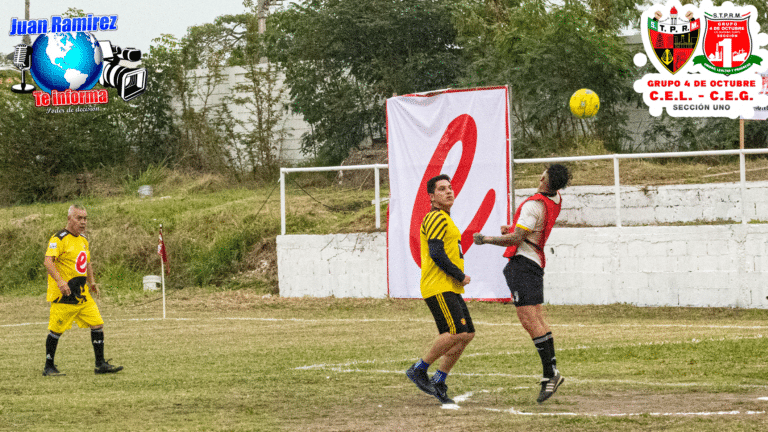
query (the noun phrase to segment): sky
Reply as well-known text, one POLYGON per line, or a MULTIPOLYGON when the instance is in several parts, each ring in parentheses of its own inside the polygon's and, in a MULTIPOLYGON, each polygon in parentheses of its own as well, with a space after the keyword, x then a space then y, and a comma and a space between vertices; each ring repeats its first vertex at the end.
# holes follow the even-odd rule
MULTIPOLYGON (((51 15, 61 16, 70 7, 81 9, 87 14, 102 15, 118 15, 117 24, 118 30, 93 32, 98 40, 109 40, 113 45, 136 48, 148 53, 150 45, 157 45, 151 41, 165 33, 174 35, 178 40, 187 34, 187 27, 213 22, 217 16, 242 13, 246 11, 242 0, 139 0, 121 1, 99 0, 30 0, 30 20, 44 19, 50 22, 51 15)), ((14 52, 14 46, 22 42, 22 36, 10 36, 12 18, 25 19, 25 0, 2 0, 0 10, 0 28, 3 32, 0 38, 0 53, 8 54, 14 52)), ((33 43, 37 36, 33 34, 31 38, 33 43)))

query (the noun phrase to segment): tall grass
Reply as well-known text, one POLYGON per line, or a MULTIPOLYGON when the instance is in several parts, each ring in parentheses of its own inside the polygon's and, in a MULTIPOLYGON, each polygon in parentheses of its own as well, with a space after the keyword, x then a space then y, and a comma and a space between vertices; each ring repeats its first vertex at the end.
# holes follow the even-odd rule
MULTIPOLYGON (((170 271, 165 283, 169 289, 180 289, 193 286, 232 289, 247 287, 270 293, 277 293, 277 279, 262 275, 250 280, 237 276, 252 269, 256 245, 273 242, 280 229, 279 214, 280 200, 274 184, 232 187, 225 178, 209 174, 191 175, 169 170, 162 166, 154 166, 129 181, 113 172, 111 179, 124 185, 124 192, 117 196, 88 196, 72 202, 25 205, 0 209, 0 294, 27 295, 45 293, 47 275, 42 264, 48 238, 66 226, 66 211, 73 202, 84 204, 89 214, 89 225, 86 234, 91 245, 92 261, 97 279, 112 294, 125 296, 142 295, 142 277, 160 273, 160 264, 157 252, 159 226, 163 225, 170 271), (154 195, 141 199, 136 192, 140 184, 153 184, 154 195)), ((288 189, 288 232, 316 233, 367 231, 373 224, 372 190, 340 190, 325 176, 299 176, 302 189, 290 182, 288 189)))

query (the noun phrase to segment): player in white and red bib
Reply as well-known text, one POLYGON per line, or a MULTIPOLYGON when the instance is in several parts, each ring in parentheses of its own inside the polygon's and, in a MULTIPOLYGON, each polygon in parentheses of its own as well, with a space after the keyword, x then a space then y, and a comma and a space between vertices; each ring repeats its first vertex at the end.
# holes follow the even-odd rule
POLYGON ((491 237, 478 233, 474 233, 474 242, 479 245, 490 244, 506 247, 504 256, 510 259, 503 271, 514 302, 519 320, 531 337, 539 353, 543 368, 543 377, 541 381, 541 390, 537 400, 540 404, 551 397, 564 380, 557 368, 552 332, 543 315, 542 306, 544 301, 543 290, 543 277, 546 264, 545 248, 546 242, 560 212, 562 201, 559 191, 567 185, 570 179, 570 175, 565 165, 553 164, 547 168, 541 177, 537 193, 525 200, 518 208, 514 216, 512 225, 501 227, 502 237, 491 237))

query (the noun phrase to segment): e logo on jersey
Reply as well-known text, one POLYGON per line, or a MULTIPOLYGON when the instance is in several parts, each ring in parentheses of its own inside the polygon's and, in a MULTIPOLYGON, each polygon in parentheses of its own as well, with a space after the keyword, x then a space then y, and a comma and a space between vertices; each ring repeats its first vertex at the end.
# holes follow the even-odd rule
POLYGON ((82 274, 86 274, 87 268, 87 254, 85 251, 81 251, 78 255, 75 264, 75 268, 78 273, 82 274))

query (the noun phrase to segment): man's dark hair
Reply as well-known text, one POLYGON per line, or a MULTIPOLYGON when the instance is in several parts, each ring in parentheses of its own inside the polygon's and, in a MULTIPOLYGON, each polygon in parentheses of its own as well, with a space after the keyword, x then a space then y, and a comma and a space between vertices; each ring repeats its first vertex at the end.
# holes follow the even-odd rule
POLYGON ((428 181, 426 187, 428 195, 429 194, 433 194, 435 191, 436 183, 441 180, 446 180, 450 182, 451 181, 450 177, 446 174, 441 174, 439 175, 434 177, 429 180, 428 181))
POLYGON ((571 175, 568 170, 564 165, 558 164, 551 164, 547 169, 548 176, 549 180, 549 187, 553 192, 564 188, 567 186, 571 178, 571 175))

